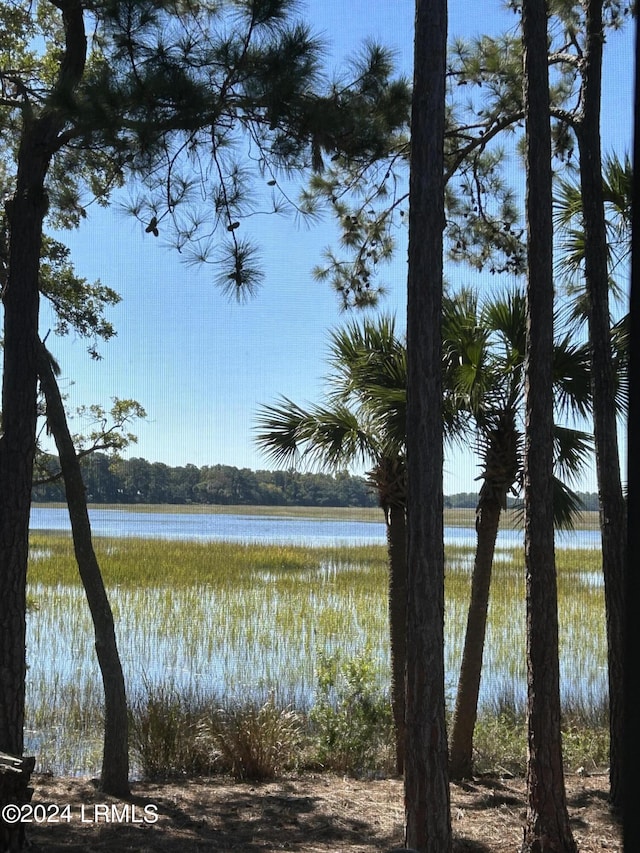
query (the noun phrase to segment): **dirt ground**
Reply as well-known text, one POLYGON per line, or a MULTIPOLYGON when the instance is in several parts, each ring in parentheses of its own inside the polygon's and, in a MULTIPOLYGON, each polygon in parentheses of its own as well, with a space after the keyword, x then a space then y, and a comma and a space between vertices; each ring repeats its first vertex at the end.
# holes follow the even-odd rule
MULTIPOLYGON (((33 820, 26 829, 31 851, 94 853, 100 851, 182 853, 186 851, 300 851, 306 853, 370 853, 402 846, 403 786, 399 779, 360 781, 327 774, 307 774, 265 784, 238 783, 223 779, 189 780, 178 783, 134 783, 132 799, 126 803, 99 793, 91 780, 63 779, 41 776, 34 777, 33 820)), ((520 849, 525 802, 524 780, 483 777, 464 785, 451 785, 452 817, 456 853, 513 853, 520 849)), ((601 774, 566 777, 568 802, 574 835, 581 853, 622 853, 620 833, 607 807, 607 775, 601 774)))

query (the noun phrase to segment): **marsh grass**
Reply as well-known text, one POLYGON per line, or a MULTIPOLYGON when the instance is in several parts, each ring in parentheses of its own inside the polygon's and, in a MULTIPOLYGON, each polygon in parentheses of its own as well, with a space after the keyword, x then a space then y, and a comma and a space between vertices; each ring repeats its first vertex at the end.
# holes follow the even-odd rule
MULTIPOLYGON (((159 703, 147 709, 148 715, 169 713, 177 696, 196 708, 245 708, 258 714, 271 696, 272 709, 292 708, 305 715, 318 698, 318 663, 338 652, 348 661, 367 647, 375 664, 374 681, 384 692, 389 682, 386 551, 383 545, 319 547, 96 537, 95 544, 116 620, 119 646, 132 706, 142 710, 148 693, 159 703)), ((102 709, 101 683, 93 646, 93 628, 78 576, 69 534, 32 534, 29 572, 27 741, 43 768, 53 767, 58 772, 95 772, 100 762, 95 735, 100 730, 102 709)), ((606 692, 606 642, 599 552, 584 550, 557 551, 563 701, 580 707, 599 707, 606 692)), ((496 552, 479 712, 488 721, 496 719, 495 697, 507 696, 512 707, 521 709, 526 695, 524 575, 522 553, 516 548, 496 552)), ((466 621, 473 554, 471 547, 447 547, 445 650, 448 699, 453 702, 466 621)))
POLYGON ((300 752, 303 742, 303 716, 290 707, 278 705, 272 695, 263 703, 253 700, 214 709, 201 720, 198 735, 199 743, 205 746, 212 757, 214 769, 229 773, 237 779, 261 782, 273 779, 300 763, 300 752))
POLYGON ((143 694, 135 698, 131 705, 129 725, 130 731, 130 744, 142 774, 147 779, 164 779, 187 775, 208 775, 213 771, 214 757, 199 734, 202 719, 206 712, 206 704, 200 697, 184 694, 164 685, 153 686, 147 685, 143 694))

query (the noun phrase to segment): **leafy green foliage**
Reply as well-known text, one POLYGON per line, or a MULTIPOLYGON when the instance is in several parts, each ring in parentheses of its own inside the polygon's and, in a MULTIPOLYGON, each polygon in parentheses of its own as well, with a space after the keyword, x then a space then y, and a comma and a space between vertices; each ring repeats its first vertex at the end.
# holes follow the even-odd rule
MULTIPOLYGON (((514 26, 498 36, 483 35, 473 39, 456 39, 449 45, 447 75, 448 80, 445 143, 446 250, 450 259, 490 273, 525 273, 527 259, 521 199, 524 193, 523 175, 524 113, 522 98, 522 44, 517 19, 514 26)), ((314 218, 327 209, 340 229, 339 248, 326 248, 323 262, 314 269, 317 278, 329 281, 340 295, 344 307, 373 305, 385 291, 382 266, 392 257, 407 219, 409 143, 406 132, 391 137, 385 155, 365 167, 336 157, 322 173, 313 175, 301 197, 301 211, 314 218)), ((575 128, 581 117, 582 58, 586 42, 585 5, 571 0, 558 0, 550 4, 549 33, 549 60, 553 150, 561 180, 575 168, 575 128)), ((632 4, 614 1, 604 3, 604 28, 619 29, 631 19, 632 4)), ((508 4, 518 16, 522 5, 517 1, 508 4)))
MULTIPOLYGON (((89 444, 85 435, 84 451, 93 450, 82 456, 81 462, 84 482, 89 500, 96 503, 290 506, 345 507, 376 507, 376 498, 365 478, 351 475, 343 471, 332 474, 316 472, 299 472, 294 470, 258 471, 226 465, 172 466, 135 457, 127 459, 118 457, 117 452, 122 445, 113 447, 117 454, 100 452, 97 448, 102 440, 99 430, 94 445, 89 444)), ((37 501, 57 501, 63 499, 63 491, 56 481, 59 468, 57 457, 43 455, 38 458, 39 464, 32 497, 37 501)), ((105 439, 107 434, 116 441, 112 421, 104 425, 105 439)))
POLYGON ((57 320, 54 331, 57 335, 66 335, 72 330, 81 337, 90 340, 89 353, 94 358, 100 358, 97 348, 97 340, 107 341, 116 334, 114 327, 105 317, 105 308, 120 303, 120 297, 112 288, 102 285, 99 281, 92 284, 85 279, 77 276, 69 259, 70 250, 59 242, 46 237, 43 242, 43 249, 40 267, 40 292, 48 299, 55 311, 57 320))
POLYGON ((317 678, 316 699, 310 714, 310 721, 314 729, 317 754, 317 759, 323 767, 340 772, 347 772, 357 775, 381 772, 380 757, 388 750, 390 755, 393 742, 393 726, 390 701, 379 688, 376 676, 376 668, 369 652, 365 651, 356 657, 342 661, 338 653, 330 656, 320 655, 317 664, 317 678))
MULTIPOLYGON (((449 406, 457 415, 460 428, 457 437, 466 440, 474 436, 480 460, 484 493, 491 493, 505 507, 508 492, 518 494, 522 473, 522 430, 526 318, 524 294, 517 289, 479 303, 478 294, 467 288, 453 294, 447 294, 444 300, 443 343, 446 396, 450 398, 449 406)), ((589 354, 586 346, 574 343, 566 335, 554 344, 553 378, 558 418, 586 416, 590 410, 589 354)), ((554 479, 556 523, 568 527, 572 516, 580 507, 580 501, 568 486, 583 469, 591 450, 591 439, 585 432, 557 423, 554 434, 556 475, 554 479)))
MULTIPOLYGON (((582 219, 582 197, 578 181, 573 176, 558 181, 554 201, 554 221, 560 237, 558 258, 556 268, 569 299, 567 318, 573 328, 582 327, 588 314, 588 308, 584 277, 584 231, 582 219)), ((624 302, 623 290, 617 281, 621 272, 624 276, 631 249, 632 200, 633 168, 628 155, 621 159, 615 153, 605 158, 602 169, 603 175, 603 197, 606 218, 608 263, 610 274, 610 289, 613 305, 624 302)))
MULTIPOLYGON (((85 431, 72 435, 77 454, 80 459, 105 451, 109 452, 111 462, 118 458, 118 454, 127 447, 137 442, 137 436, 127 428, 134 420, 146 418, 146 412, 140 404, 133 400, 123 400, 113 397, 111 409, 107 411, 100 404, 79 407, 71 418, 75 417, 83 421, 86 426, 85 431)), ((34 485, 37 493, 37 487, 55 483, 61 479, 62 473, 57 457, 45 452, 38 445, 34 466, 34 485)), ((53 499, 60 499, 62 495, 57 495, 54 490, 53 499)))

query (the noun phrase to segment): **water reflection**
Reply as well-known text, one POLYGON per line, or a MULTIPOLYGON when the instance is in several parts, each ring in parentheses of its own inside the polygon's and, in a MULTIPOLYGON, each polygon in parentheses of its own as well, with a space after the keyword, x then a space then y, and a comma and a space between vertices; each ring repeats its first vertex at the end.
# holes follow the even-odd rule
MULTIPOLYGON (((143 537, 205 541, 256 542, 267 542, 280 545, 293 544, 311 546, 384 544, 386 540, 385 524, 380 520, 358 521, 244 514, 208 513, 171 513, 141 512, 113 509, 91 509, 90 516, 93 533, 100 536, 121 537, 143 537)), ((33 506, 31 517, 31 529, 60 531, 70 529, 67 509, 33 506)), ((556 546, 564 548, 598 548, 600 543, 598 530, 581 530, 577 531, 557 531, 556 546)), ((471 527, 447 526, 445 530, 445 542, 450 545, 471 546, 475 541, 475 530, 471 527)), ((523 545, 523 531, 516 529, 500 529, 497 541, 497 547, 518 547, 523 545)))

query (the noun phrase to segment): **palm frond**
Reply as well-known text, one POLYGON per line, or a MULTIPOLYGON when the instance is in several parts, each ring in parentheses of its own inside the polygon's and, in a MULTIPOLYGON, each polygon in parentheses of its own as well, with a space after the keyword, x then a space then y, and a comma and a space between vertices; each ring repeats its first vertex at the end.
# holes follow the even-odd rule
POLYGON ((554 466, 556 475, 568 483, 574 482, 584 470, 592 455, 593 449, 593 441, 591 435, 583 431, 555 424, 553 433, 554 443, 554 466))
POLYGON ((304 409, 286 398, 281 398, 280 404, 263 406, 257 417, 255 441, 262 451, 276 463, 282 464, 304 459, 321 468, 335 469, 375 458, 376 450, 376 438, 352 410, 341 404, 326 407, 314 406, 304 409))
POLYGON ((506 360, 510 367, 518 367, 523 364, 526 344, 526 301, 524 293, 521 289, 509 289, 503 294, 486 302, 483 306, 481 318, 481 324, 497 337, 505 348, 506 360))
POLYGON ((571 334, 568 334, 554 343, 553 352, 553 376, 554 394, 557 412, 561 416, 572 415, 587 416, 591 410, 591 375, 589 347, 585 344, 574 344, 571 334))
POLYGON ((553 480, 553 496, 554 524, 556 528, 568 530, 573 530, 578 516, 584 507, 580 497, 560 479, 554 475, 553 480))
POLYGON ((630 348, 630 321, 629 314, 627 314, 613 326, 611 331, 612 351, 612 357, 616 380, 616 403, 619 414, 625 414, 629 407, 629 370, 630 348))

